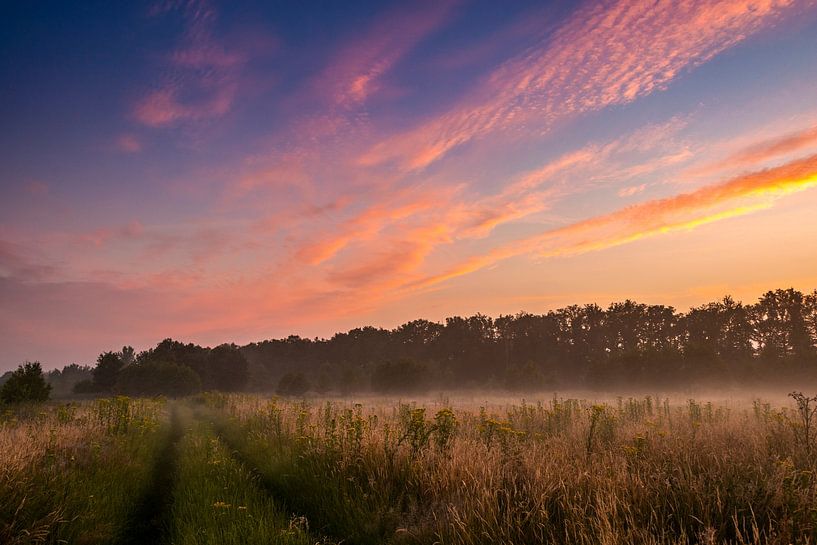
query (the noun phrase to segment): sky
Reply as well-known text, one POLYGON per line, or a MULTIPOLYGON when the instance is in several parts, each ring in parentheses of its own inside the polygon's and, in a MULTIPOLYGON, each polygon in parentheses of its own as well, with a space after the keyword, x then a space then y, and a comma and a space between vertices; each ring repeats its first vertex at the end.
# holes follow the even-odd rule
POLYGON ((509 2, 454 0, 399 2, 225 2, 185 0, 152 2, 14 2, 0 6, 0 372, 37 359, 47 368, 94 361, 98 353, 131 344, 140 351, 167 337, 211 346, 225 342, 244 343, 294 334, 324 337, 365 324, 390 328, 417 318, 437 320, 456 315, 544 312, 571 304, 607 304, 628 298, 685 309, 729 295, 750 303, 768 289, 791 287, 811 292, 817 280, 817 3, 804 0, 736 0, 509 2))

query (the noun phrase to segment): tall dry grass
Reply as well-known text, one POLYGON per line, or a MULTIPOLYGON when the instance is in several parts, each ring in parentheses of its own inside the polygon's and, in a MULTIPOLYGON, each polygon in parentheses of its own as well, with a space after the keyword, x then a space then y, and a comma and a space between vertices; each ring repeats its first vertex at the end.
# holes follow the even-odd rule
POLYGON ((630 543, 817 543, 817 464, 803 441, 798 414, 792 407, 776 408, 762 404, 671 403, 653 398, 623 399, 604 404, 568 399, 468 408, 396 404, 302 403, 256 397, 212 395, 205 398, 224 438, 261 472, 278 495, 327 533, 348 543, 528 544, 533 543, 597 544, 630 543))
POLYGON ((21 407, 5 411, 0 420, 0 544, 49 543, 111 543, 124 531, 133 502, 148 485, 156 451, 165 433, 163 402, 120 398, 75 404, 21 407))

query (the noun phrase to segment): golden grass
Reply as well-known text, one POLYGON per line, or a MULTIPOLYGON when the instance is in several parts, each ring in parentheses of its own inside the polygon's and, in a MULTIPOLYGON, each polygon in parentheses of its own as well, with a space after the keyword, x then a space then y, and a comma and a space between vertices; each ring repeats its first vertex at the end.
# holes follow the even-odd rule
POLYGON ((650 398, 619 400, 603 405, 572 399, 476 408, 452 408, 454 424, 438 425, 441 408, 381 403, 365 407, 348 403, 308 404, 243 396, 216 396, 207 403, 232 419, 223 425, 237 448, 244 451, 309 515, 318 517, 334 536, 361 543, 402 542, 468 544, 497 543, 817 543, 817 465, 797 439, 798 421, 795 411, 761 405, 711 404, 692 401, 680 405, 650 398))

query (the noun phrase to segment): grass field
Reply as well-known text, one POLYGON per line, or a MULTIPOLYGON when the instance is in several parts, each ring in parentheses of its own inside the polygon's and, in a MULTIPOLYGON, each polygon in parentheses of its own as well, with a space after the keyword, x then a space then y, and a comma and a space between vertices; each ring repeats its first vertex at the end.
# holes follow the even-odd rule
POLYGON ((340 400, 291 401, 259 396, 207 394, 175 401, 114 398, 65 405, 53 404, 4 412, 0 426, 0 543, 208 543, 353 544, 408 543, 482 544, 577 543, 817 543, 817 447, 811 423, 795 404, 675 401, 660 397, 608 399, 604 403, 557 397, 528 401, 475 403, 440 399, 423 403, 371 400, 361 404, 340 400))

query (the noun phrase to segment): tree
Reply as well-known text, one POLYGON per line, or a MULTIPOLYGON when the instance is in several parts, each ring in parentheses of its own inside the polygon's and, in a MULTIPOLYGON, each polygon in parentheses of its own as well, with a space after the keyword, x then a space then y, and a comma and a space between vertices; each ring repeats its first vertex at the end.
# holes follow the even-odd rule
POLYGON ((113 388, 117 381, 118 375, 124 364, 120 355, 111 351, 109 351, 99 355, 96 366, 93 370, 93 383, 97 390, 105 392, 109 391, 113 388))
POLYGON ((688 369, 698 374, 709 374, 714 370, 725 369, 725 365, 733 366, 749 361, 753 355, 752 338, 752 330, 749 323, 747 307, 727 296, 722 299, 699 307, 692 308, 681 320, 683 354, 688 369))
POLYGON ((23 365, 20 365, 3 385, 0 391, 0 402, 7 404, 26 402, 43 402, 48 400, 51 390, 51 386, 46 382, 39 362, 27 362, 23 365))
POLYGON ((202 381, 205 388, 226 391, 237 391, 243 389, 247 383, 248 371, 248 363, 246 358, 235 345, 224 344, 210 350, 207 359, 206 369, 202 381))
POLYGON ((373 370, 371 378, 372 388, 376 391, 385 393, 394 392, 411 392, 421 390, 428 385, 429 374, 426 366, 408 359, 402 359, 395 362, 386 362, 379 365, 373 370))
POLYGON ((528 361, 525 365, 518 366, 515 364, 510 365, 506 370, 505 377, 505 385, 508 390, 533 392, 544 388, 553 384, 552 380, 544 375, 535 365, 532 361, 528 361))
POLYGON ((810 300, 801 292, 791 288, 784 290, 780 289, 765 293, 752 309, 752 317, 754 328, 755 340, 760 348, 760 356, 769 359, 782 359, 792 357, 803 358, 813 355, 813 344, 808 328, 810 300))
POLYGON ((136 396, 151 396, 164 395, 172 397, 182 397, 198 392, 201 388, 201 382, 197 374, 187 366, 168 362, 148 361, 148 362, 132 364, 121 371, 116 386, 116 390, 124 394, 136 396))
POLYGON ((122 361, 124 366, 128 366, 136 361, 136 357, 134 348, 130 346, 124 346, 119 355, 122 361))
POLYGON ((149 361, 171 363, 188 366, 199 375, 203 382, 206 375, 206 369, 208 361, 209 349, 190 343, 186 344, 167 338, 162 341, 154 348, 143 352, 136 358, 139 363, 144 363, 149 361))
POLYGON ((88 367, 79 365, 76 363, 64 366, 62 370, 54 369, 46 374, 46 380, 52 387, 52 395, 56 398, 64 397, 69 395, 74 392, 77 384, 84 381, 90 382, 92 375, 92 370, 88 367))

